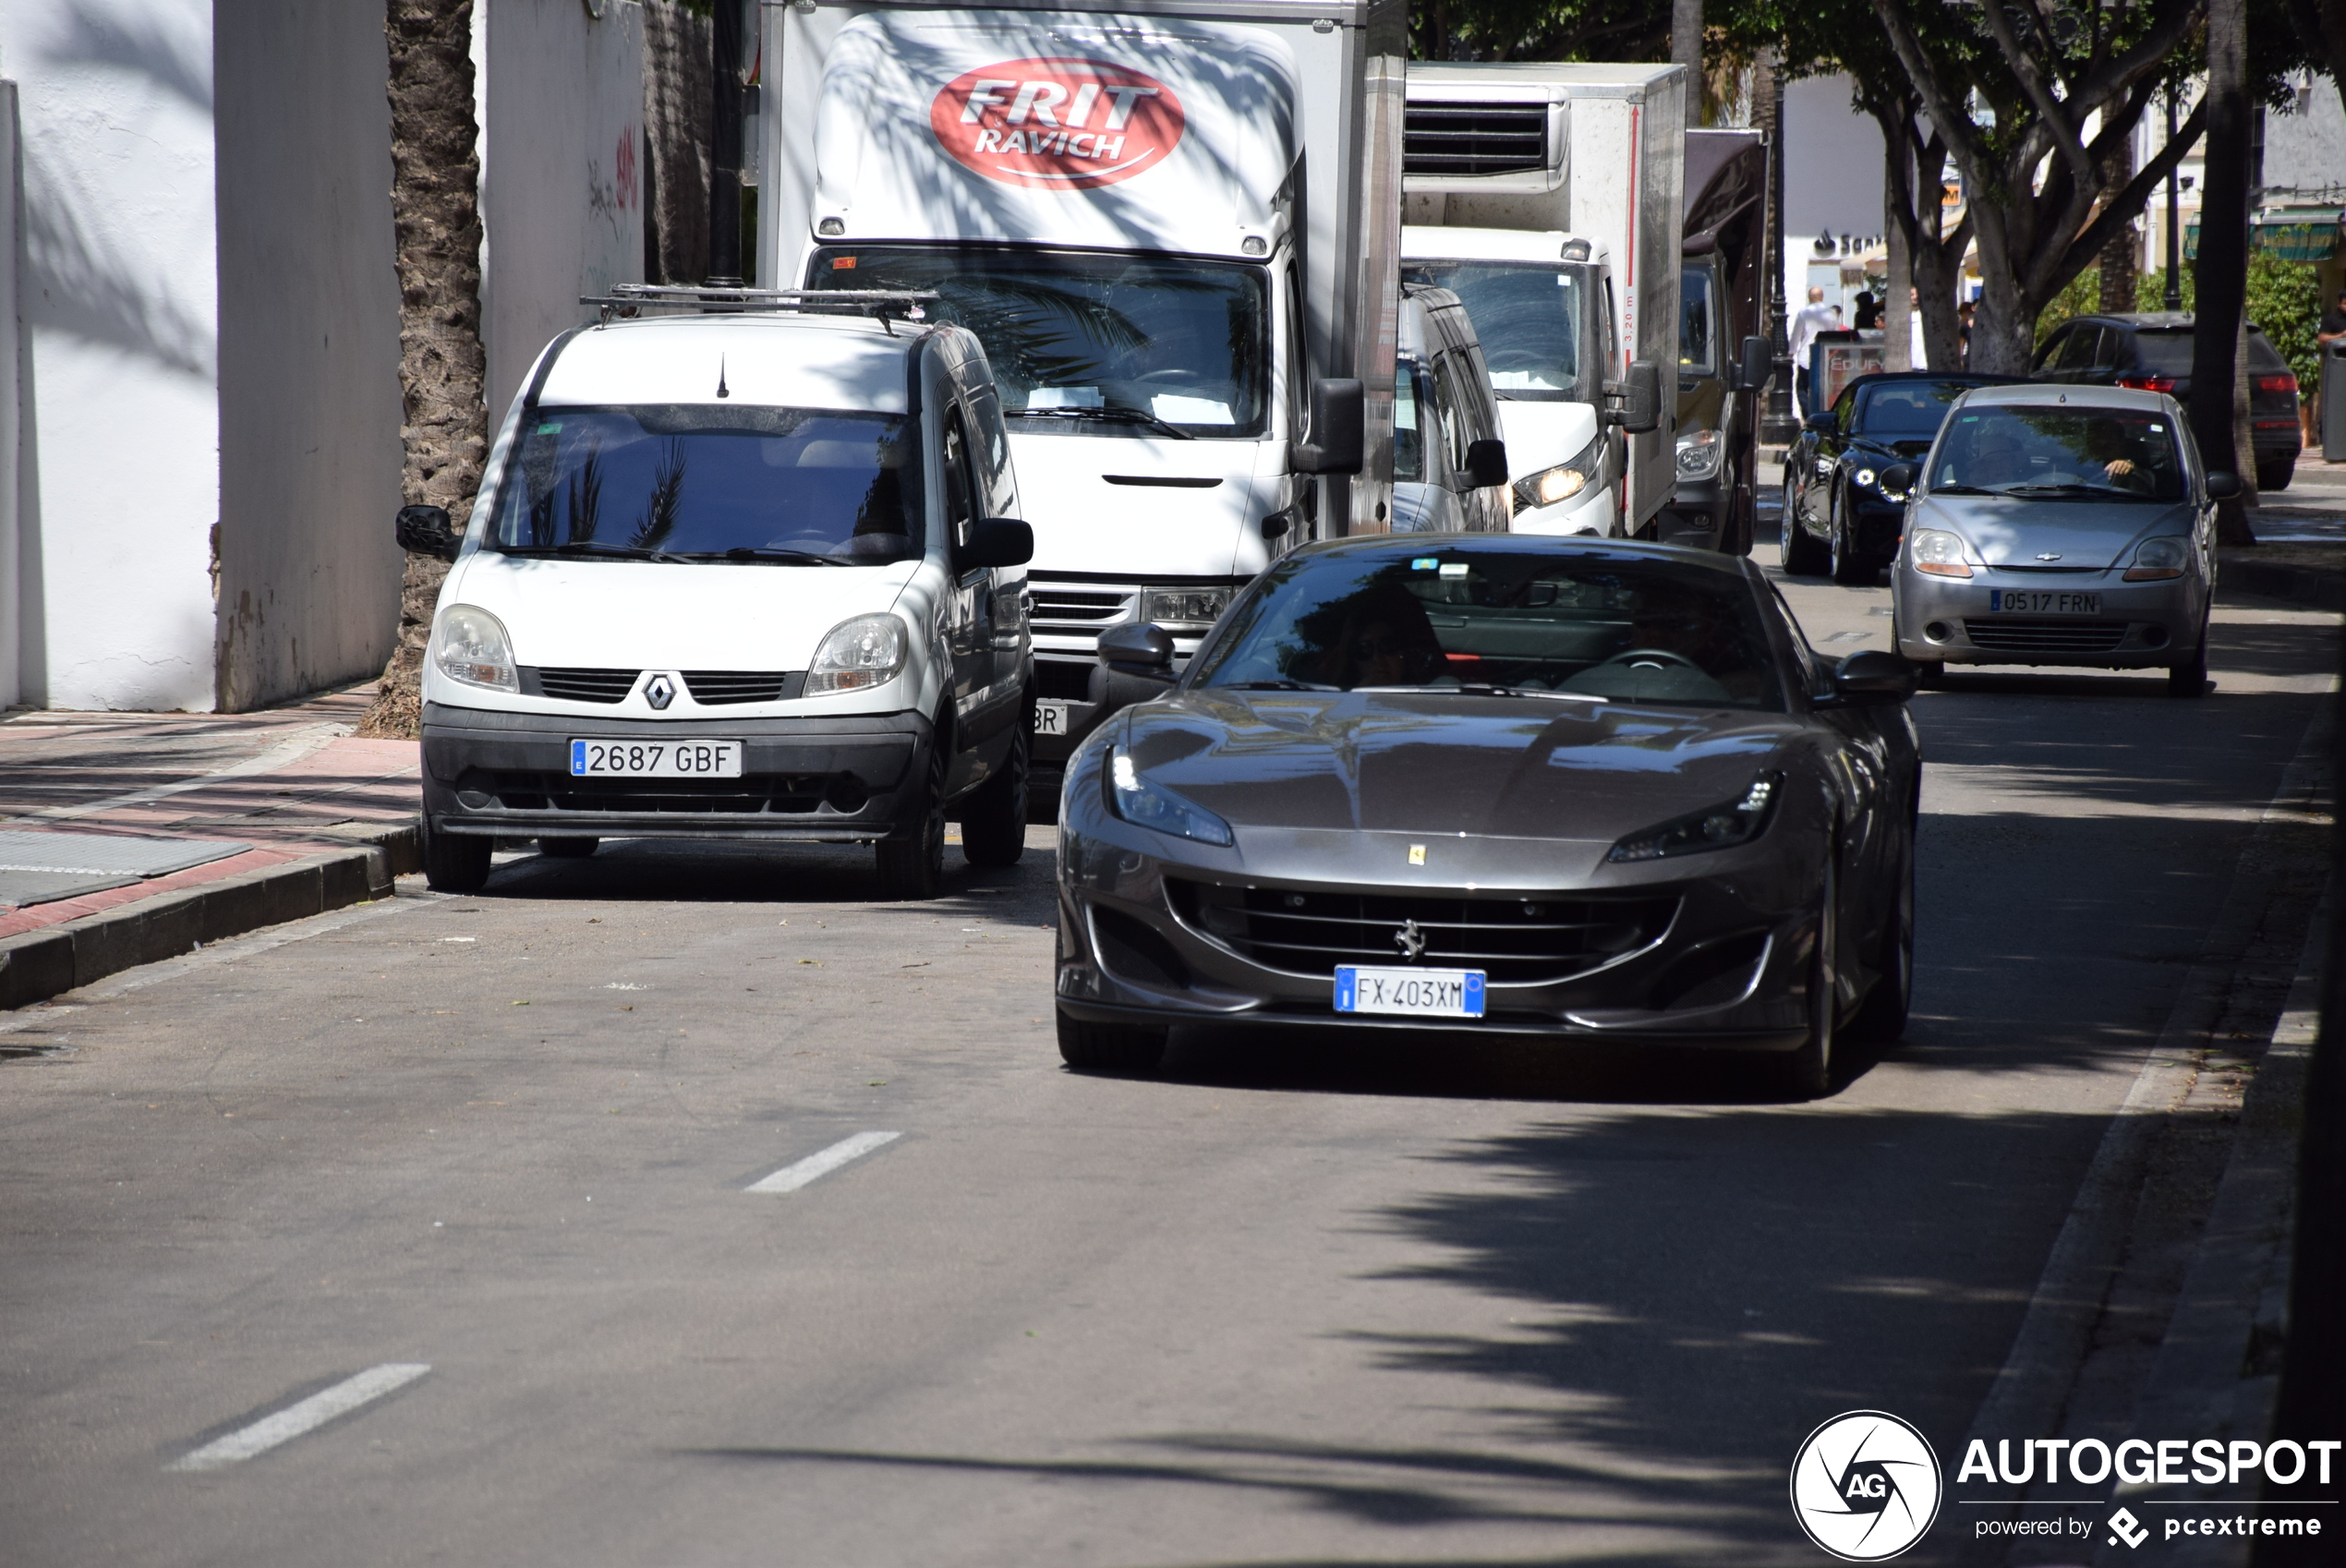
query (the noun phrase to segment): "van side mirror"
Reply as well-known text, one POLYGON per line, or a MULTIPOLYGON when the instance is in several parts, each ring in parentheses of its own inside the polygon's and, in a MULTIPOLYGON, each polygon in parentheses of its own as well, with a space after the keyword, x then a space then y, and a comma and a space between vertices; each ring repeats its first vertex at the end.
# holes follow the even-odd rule
POLYGON ((1604 382, 1605 420, 1630 434, 1646 434, 1658 428, 1661 418, 1658 367, 1651 361, 1631 361, 1624 380, 1604 382))
POLYGON ((1766 389, 1772 378, 1773 357, 1769 338, 1754 334, 1742 339, 1733 390, 1742 392, 1758 392, 1766 389))
POLYGON ((1361 471, 1365 454, 1365 402, 1363 382, 1357 379, 1322 379, 1314 380, 1310 391, 1309 440, 1295 442, 1292 465, 1297 473, 1352 475, 1361 471))
POLYGON ((1466 455, 1466 472, 1471 488, 1483 488, 1506 485, 1510 476, 1505 442, 1495 439, 1484 439, 1469 442, 1466 455))
POLYGON ((1022 566, 1031 561, 1034 553, 1032 525, 1021 520, 1006 518, 982 519, 973 526, 969 541, 955 551, 955 565, 961 570, 1022 566))
POLYGON ((1912 698, 1917 687, 1919 672, 1916 666, 1896 654, 1877 650, 1862 650, 1844 657, 1834 676, 1834 692, 1841 701, 1854 705, 1905 702, 1912 698))
POLYGON ((2209 472, 2206 476, 2206 491, 2211 501, 2226 501, 2241 496, 2242 488, 2237 475, 2228 472, 2209 472))
POLYGON ((395 517, 394 530, 397 542, 405 551, 452 561, 455 561, 461 542, 453 526, 449 512, 441 506, 417 504, 401 507, 395 517))

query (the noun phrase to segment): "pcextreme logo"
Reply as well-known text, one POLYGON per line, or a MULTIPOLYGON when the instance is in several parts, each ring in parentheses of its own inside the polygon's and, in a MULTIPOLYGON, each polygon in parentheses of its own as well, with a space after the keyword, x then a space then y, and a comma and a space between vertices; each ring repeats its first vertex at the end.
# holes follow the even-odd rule
POLYGON ((1937 1517, 1942 1495, 1942 1477, 1935 1453, 1918 1429, 1898 1417, 1877 1411, 1855 1411, 1833 1417, 1812 1431, 1797 1451, 1791 1471, 1790 1492, 1795 1518, 1813 1543, 1832 1556, 1847 1562, 1874 1562, 1898 1556, 1920 1539, 1937 1517))
POLYGON ((932 102, 931 125, 938 142, 958 163, 988 178, 1035 188, 1088 189, 1131 178, 1167 159, 1185 133, 1185 115, 1178 97, 1167 85, 1143 73, 1106 62, 1070 58, 1031 58, 997 63, 963 73, 946 85, 932 102))

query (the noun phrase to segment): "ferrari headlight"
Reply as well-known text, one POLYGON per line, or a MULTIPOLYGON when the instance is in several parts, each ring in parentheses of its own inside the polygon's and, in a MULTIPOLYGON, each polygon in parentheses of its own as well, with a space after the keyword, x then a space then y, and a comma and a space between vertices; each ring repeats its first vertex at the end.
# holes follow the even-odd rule
POLYGON ((1869 467, 1860 467, 1854 474, 1854 484, 1862 488, 1869 488, 1875 486, 1877 478, 1876 471, 1869 467))
POLYGON ((1964 543, 1958 536, 1943 530, 1918 529, 1911 536, 1910 561, 1915 570, 1922 573, 1967 579, 1973 575, 1972 567, 1965 562, 1964 543))
POLYGON ((854 617, 834 627, 817 646, 803 693, 808 696, 869 689, 879 686, 901 672, 906 662, 908 645, 904 623, 894 614, 881 613, 854 617))
POLYGON ((1620 840, 1608 851, 1608 862, 1634 862, 1733 847, 1749 842, 1765 828, 1781 790, 1781 773, 1763 773, 1735 800, 1664 823, 1620 840))
POLYGON ((495 616, 472 606, 453 605, 441 614, 433 643, 432 658, 443 676, 466 684, 512 693, 520 691, 507 632, 495 616))
POLYGON ((2145 540, 2134 552, 2134 562, 2122 575, 2127 582, 2170 580, 2181 577, 2190 554, 2190 539, 2180 536, 2162 536, 2145 540))
POLYGON ((1584 450, 1566 462, 1532 474, 1515 481, 1511 488, 1516 510, 1553 505, 1574 497, 1598 482, 1605 449, 1605 435, 1602 430, 1584 450))
POLYGON ((1169 628, 1177 626, 1210 627, 1227 607, 1231 594, 1228 588, 1144 588, 1141 596, 1141 621, 1169 628))
POLYGON ((1218 846, 1230 846, 1235 840, 1229 826, 1218 816, 1142 778, 1128 750, 1119 743, 1111 749, 1108 770, 1108 790, 1112 810, 1124 820, 1172 835, 1218 846))
POLYGON ((1724 451, 1719 431, 1712 429, 1696 429, 1681 433, 1677 439, 1675 452, 1676 475, 1682 478, 1699 479, 1708 478, 1717 472, 1724 451))

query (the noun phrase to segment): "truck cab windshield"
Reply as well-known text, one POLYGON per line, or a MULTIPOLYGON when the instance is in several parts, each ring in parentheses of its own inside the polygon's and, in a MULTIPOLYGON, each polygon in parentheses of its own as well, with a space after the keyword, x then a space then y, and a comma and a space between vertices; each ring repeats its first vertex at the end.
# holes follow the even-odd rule
POLYGON ((683 404, 544 408, 526 412, 500 492, 487 543, 506 553, 795 564, 875 564, 917 557, 924 551, 924 496, 917 422, 894 415, 792 408, 683 404))
POLYGON ((1541 263, 1412 260, 1403 263, 1403 281, 1447 289, 1459 296, 1476 328, 1496 397, 1505 401, 1597 402, 1598 355, 1583 352, 1594 298, 1587 268, 1541 263))
POLYGON ((1258 437, 1264 433, 1271 342, 1266 273, 1261 266, 1152 256, 931 246, 823 247, 810 262, 810 289, 933 291, 941 297, 926 315, 971 329, 984 345, 1013 428, 1107 436, 1258 437))

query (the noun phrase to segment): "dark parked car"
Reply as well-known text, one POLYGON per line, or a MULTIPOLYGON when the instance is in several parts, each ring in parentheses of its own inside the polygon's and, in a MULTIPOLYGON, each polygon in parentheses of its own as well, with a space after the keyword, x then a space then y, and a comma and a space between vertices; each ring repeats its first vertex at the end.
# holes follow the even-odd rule
POLYGON ((1811 416, 1787 452, 1784 466, 1782 565, 1796 576, 1829 573, 1841 584, 1868 584, 1894 559, 1903 526, 1904 499, 1883 490, 1880 474, 1900 463, 1917 463, 1928 452, 1950 405, 1970 388, 2007 383, 2016 378, 1922 371, 1864 375, 1845 387, 1832 406, 1811 416))
MULTIPOLYGON (((2137 313, 2081 317, 2062 324, 2046 342, 2032 363, 2032 379, 2048 381, 2123 387, 2168 394, 2188 408, 2194 356, 2194 317, 2189 313, 2137 313)), ((2251 322, 2247 329, 2247 360, 2252 441, 2257 488, 2263 491, 2287 488, 2302 445, 2297 378, 2259 328, 2251 322)))
POLYGON ((1058 1031, 1062 1056, 1074 1067, 1143 1072, 1157 1064, 1173 1023, 1474 1030, 1572 1043, 1680 1043, 1774 1053, 1802 1093, 1830 1088, 1837 1031, 1894 1041, 1905 1022, 1911 965, 1917 735, 1905 706, 1914 667, 1879 650, 1820 658, 1763 572, 1747 559, 1670 547, 1576 538, 1457 534, 1350 539, 1304 546, 1269 568, 1237 600, 1177 681, 1169 635, 1153 625, 1118 627, 1099 639, 1116 713, 1074 753, 1064 778, 1058 864, 1058 1031))

